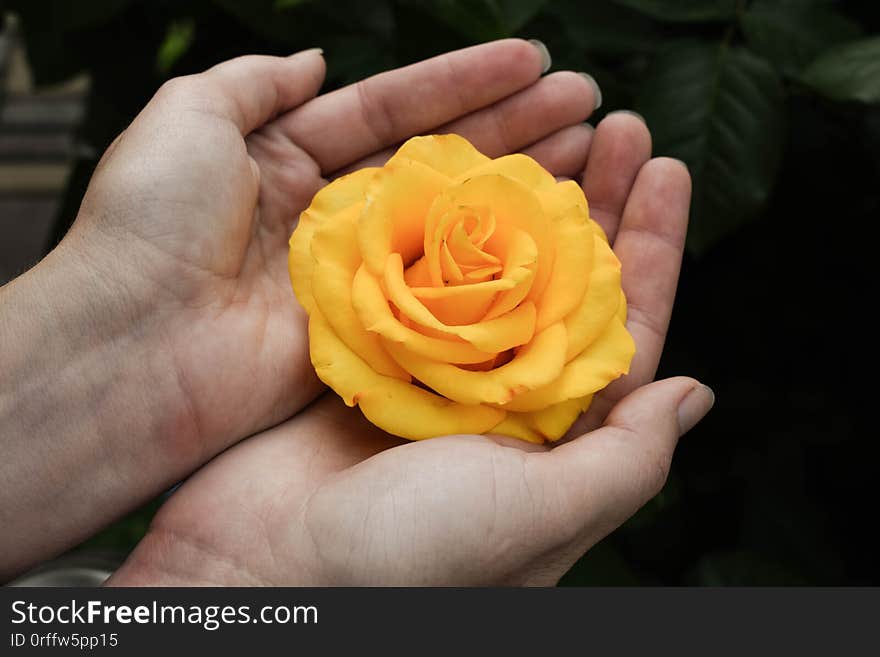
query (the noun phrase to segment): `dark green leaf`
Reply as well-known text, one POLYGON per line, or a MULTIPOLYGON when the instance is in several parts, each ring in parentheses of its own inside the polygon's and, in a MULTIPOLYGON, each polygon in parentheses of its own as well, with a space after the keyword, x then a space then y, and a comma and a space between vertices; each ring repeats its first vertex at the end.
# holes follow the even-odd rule
POLYGON ((807 68, 801 77, 802 81, 815 90, 835 100, 874 103, 880 102, 880 37, 873 37, 840 45, 822 55, 807 68))
POLYGON ((11 0, 7 3, 8 9, 24 16, 37 18, 41 23, 43 28, 52 31, 72 31, 95 25, 104 24, 131 4, 132 0, 91 0, 87 2, 71 2, 67 0, 44 0, 40 3, 33 0, 11 0))
POLYGON ((678 22, 693 22, 727 20, 733 18, 736 13, 736 0, 614 0, 619 4, 638 10, 659 20, 678 22))
POLYGON ((276 0, 274 7, 276 9, 281 10, 299 6, 306 2, 311 0, 276 0))
POLYGON ((548 4, 548 0, 492 0, 491 4, 494 5, 508 34, 514 36, 548 4))
POLYGON ((280 10, 275 8, 277 0, 251 0, 247 4, 236 0, 212 0, 218 5, 256 33, 278 44, 284 44, 292 48, 303 48, 313 46, 326 46, 315 40, 329 36, 370 33, 387 37, 393 29, 393 18, 390 8, 390 0, 376 0, 366 3, 356 0, 336 0, 332 3, 304 1, 280 10))
POLYGON ((557 0, 549 5, 547 11, 558 19, 565 36, 579 48, 589 52, 598 52, 616 55, 650 51, 657 48, 658 25, 648 17, 629 8, 610 3, 606 0, 557 0))
POLYGON ((338 86, 349 84, 394 67, 396 63, 391 53, 384 43, 373 37, 367 36, 339 36, 329 37, 323 41, 328 68, 328 77, 338 86))
POLYGON ((656 153, 680 158, 688 164, 694 181, 694 189, 688 247, 699 254, 760 211, 772 188, 781 153, 783 96, 777 74, 766 61, 741 48, 690 42, 670 45, 655 58, 653 70, 642 89, 637 105, 653 132, 656 153))
POLYGON ((419 8, 443 22, 454 31, 474 42, 485 41, 513 36, 523 27, 547 4, 547 0, 432 0, 425 2, 418 0, 407 0, 406 4, 414 8, 419 8))
POLYGON ((781 564, 750 551, 737 551, 704 556, 688 576, 689 584, 704 586, 791 586, 804 585, 808 583, 801 575, 790 570, 788 566, 781 564))
POLYGON ((606 539, 590 549, 569 571, 558 584, 564 586, 635 586, 643 583, 627 562, 612 545, 610 539, 606 539))
POLYGON ((195 22, 190 19, 172 21, 168 28, 166 35, 157 52, 157 68, 160 73, 167 74, 178 60, 186 53, 192 42, 195 32, 195 22))
POLYGON ((835 11, 828 4, 807 0, 757 0, 741 18, 741 28, 751 48, 768 59, 786 74, 793 75, 799 72, 822 52, 835 44, 857 38, 861 31, 858 25, 835 11))

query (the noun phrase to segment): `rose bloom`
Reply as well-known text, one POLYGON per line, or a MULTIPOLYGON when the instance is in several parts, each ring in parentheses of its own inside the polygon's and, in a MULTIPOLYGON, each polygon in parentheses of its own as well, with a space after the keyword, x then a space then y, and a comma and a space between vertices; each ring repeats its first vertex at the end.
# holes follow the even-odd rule
POLYGON ((490 160, 459 135, 448 135, 411 138, 382 168, 366 168, 334 180, 316 194, 291 237, 289 263, 294 292, 309 315, 310 353, 317 375, 350 406, 358 405, 369 421, 392 434, 414 440, 447 434, 503 434, 534 442, 560 439, 590 403, 593 394, 627 371, 636 347, 625 327, 626 302, 620 284, 620 265, 599 225, 591 219, 582 188, 574 181, 559 182, 532 159, 520 153, 490 160))

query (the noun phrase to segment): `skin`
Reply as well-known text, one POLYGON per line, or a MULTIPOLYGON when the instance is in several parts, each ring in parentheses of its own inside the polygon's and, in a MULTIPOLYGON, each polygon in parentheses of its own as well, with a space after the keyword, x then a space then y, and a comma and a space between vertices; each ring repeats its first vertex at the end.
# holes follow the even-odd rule
POLYGON ((325 67, 318 50, 286 58, 246 57, 167 83, 103 156, 70 234, 42 263, 0 290, 2 352, 0 356, 0 481, 0 578, 7 578, 63 550, 198 469, 160 510, 148 534, 110 584, 546 584, 556 582, 572 562, 657 492, 665 479, 675 442, 711 407, 712 393, 692 379, 680 378, 651 384, 671 311, 686 227, 691 183, 686 168, 672 159, 650 159, 650 133, 638 117, 612 113, 594 130, 583 123, 596 103, 592 84, 570 71, 541 76, 546 64, 539 50, 523 40, 506 40, 458 51, 317 97, 325 67), (607 389, 573 430, 570 440, 551 450, 497 437, 453 436, 408 445, 383 433, 322 390, 309 363, 305 316, 289 289, 286 244, 297 216, 327 179, 362 166, 382 163, 406 137, 431 132, 460 132, 490 157, 523 150, 557 176, 583 177, 593 215, 614 240, 630 305, 630 327, 639 348, 630 375, 607 389))

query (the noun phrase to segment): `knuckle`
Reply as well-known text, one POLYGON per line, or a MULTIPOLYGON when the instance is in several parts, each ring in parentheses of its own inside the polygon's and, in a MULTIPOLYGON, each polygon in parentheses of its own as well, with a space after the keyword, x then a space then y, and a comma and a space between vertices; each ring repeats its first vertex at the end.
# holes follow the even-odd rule
POLYGON ((371 79, 367 78, 356 83, 355 87, 359 98, 362 118, 377 143, 382 144, 391 141, 395 132, 395 118, 392 109, 382 98, 381 94, 375 93, 373 89, 371 79))
POLYGON ((670 471, 672 458, 671 453, 665 450, 648 452, 645 457, 644 471, 644 479, 646 483, 646 490, 648 493, 648 499, 652 498, 661 492, 667 481, 670 471))
POLYGON ((158 88, 155 98, 161 102, 174 102, 192 93, 197 83, 197 77, 193 75, 170 78, 166 81, 158 88))

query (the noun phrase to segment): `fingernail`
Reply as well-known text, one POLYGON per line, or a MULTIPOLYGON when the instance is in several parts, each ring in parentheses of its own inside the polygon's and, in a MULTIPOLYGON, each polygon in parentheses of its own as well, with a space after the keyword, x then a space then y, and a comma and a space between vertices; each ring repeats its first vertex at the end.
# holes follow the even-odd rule
POLYGON ((706 385, 700 384, 687 393, 679 404, 677 411, 680 435, 682 435, 694 427, 711 409, 714 404, 715 398, 714 392, 706 385))
POLYGON ((639 113, 633 110, 627 109, 620 109, 609 112, 607 116, 615 114, 620 114, 629 115, 634 117, 638 119, 643 123, 647 124, 645 118, 639 113))
POLYGON ((602 94, 601 89, 593 76, 585 72, 579 72, 578 75, 582 76, 592 86, 594 94, 594 99, 595 99, 593 111, 594 111, 600 108, 602 104, 602 94))
POLYGON ((548 72, 552 64, 552 59, 548 49, 542 41, 535 39, 529 39, 528 41, 537 49, 541 56, 542 68, 542 73, 548 72))
POLYGON ((310 53, 314 53, 322 56, 324 52, 323 48, 316 47, 308 49, 299 51, 290 55, 291 57, 310 53))

